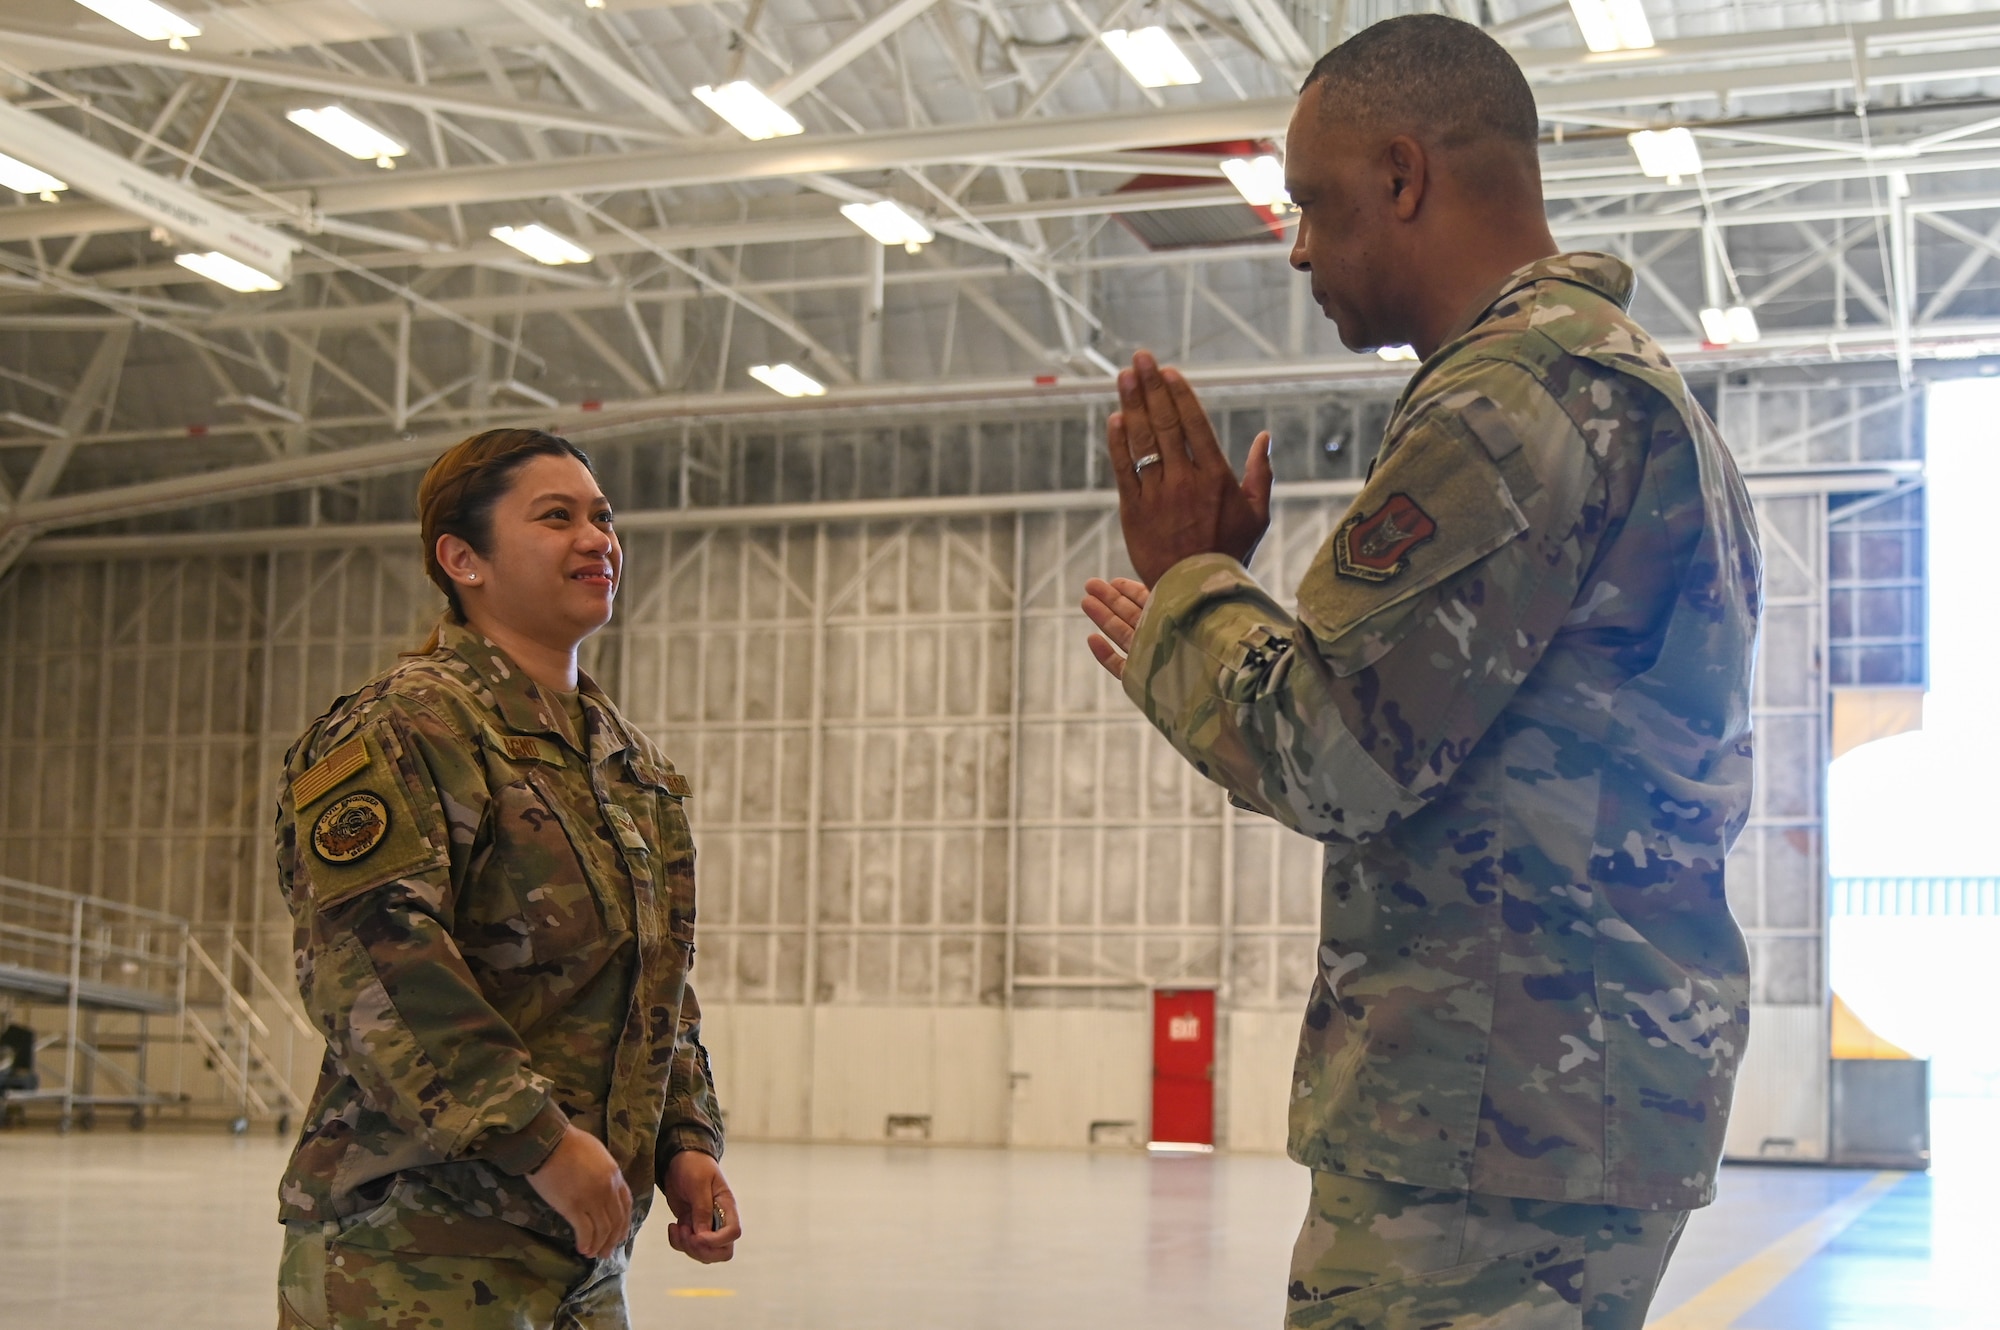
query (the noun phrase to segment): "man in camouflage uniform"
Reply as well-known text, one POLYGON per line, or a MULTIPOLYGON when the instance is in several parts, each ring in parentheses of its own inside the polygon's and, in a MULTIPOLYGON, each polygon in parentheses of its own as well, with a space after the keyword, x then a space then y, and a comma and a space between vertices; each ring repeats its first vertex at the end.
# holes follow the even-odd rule
MULTIPOLYGON (((585 676, 566 708, 488 641, 446 616, 434 651, 410 659, 334 705, 289 754, 279 803, 278 848, 283 889, 294 916, 300 990, 329 1044, 322 1074, 279 1196, 287 1234, 280 1280, 282 1325, 622 1326, 624 1266, 656 1181, 685 1210, 669 1183, 670 1160, 685 1150, 720 1158, 723 1132, 687 972, 694 953, 695 893, 687 782, 585 676), (603 1143, 631 1192, 630 1225, 604 1260, 579 1255, 579 1234, 527 1180, 577 1127, 603 1143)), ((726 1259, 735 1203, 721 1185, 669 1234, 698 1259, 726 1259)))
POLYGON ((1239 486, 1187 382, 1142 353, 1122 378, 1109 440, 1137 582, 1091 582, 1084 607, 1106 633, 1091 644, 1156 728, 1236 802, 1326 843, 1321 936, 1292 1088, 1289 1152, 1313 1170, 1313 1205, 1294 1254, 1288 1327, 1637 1329, 1688 1210, 1710 1201, 1747 1020, 1746 949, 1723 896, 1724 860, 1750 806, 1749 704, 1761 566, 1750 504, 1724 443, 1658 346, 1626 314, 1634 276, 1608 255, 1555 253, 1540 200, 1533 98, 1506 52, 1469 24, 1425 14, 1372 27, 1319 62, 1291 123, 1286 175, 1303 216, 1293 258, 1352 348, 1411 342, 1424 360, 1396 406, 1368 483, 1304 576, 1291 614, 1244 569, 1269 516, 1268 438, 1259 438, 1239 486))

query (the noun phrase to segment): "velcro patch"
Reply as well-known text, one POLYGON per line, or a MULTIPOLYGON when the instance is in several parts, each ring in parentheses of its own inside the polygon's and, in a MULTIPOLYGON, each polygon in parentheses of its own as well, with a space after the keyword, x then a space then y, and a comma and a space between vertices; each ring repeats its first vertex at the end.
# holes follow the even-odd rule
POLYGON ((301 808, 315 801, 338 785, 370 765, 370 758, 364 739, 358 736, 338 747, 307 771, 293 781, 291 789, 295 808, 301 808))
POLYGON ((627 849, 637 852, 649 852, 650 849, 629 812, 621 806, 607 803, 605 810, 618 841, 627 849))
POLYGON ((664 786, 669 793, 675 797, 684 799, 692 796, 692 788, 689 779, 684 775, 678 772, 669 772, 664 774, 664 786))
POLYGON ((566 765, 560 748, 551 741, 527 735, 502 735, 497 737, 501 750, 510 758, 517 761, 534 761, 557 766, 566 765))
POLYGON ((390 813, 382 798, 371 791, 363 790, 344 796, 327 807, 315 821, 311 837, 312 848, 320 858, 331 864, 346 864, 363 858, 381 844, 390 829, 390 813))
MULTIPOLYGON (((448 865, 448 855, 441 849, 443 812, 432 803, 420 817, 393 754, 399 740, 386 727, 366 729, 351 742, 360 752, 360 762, 344 759, 352 768, 347 779, 364 770, 371 773, 364 785, 333 785, 322 788, 315 799, 298 799, 294 806, 301 853, 300 865, 310 879, 312 899, 320 909, 336 905, 398 878, 431 872, 448 865)), ((294 781, 295 792, 305 780, 294 781)))
POLYGON ((1343 576, 1371 582, 1386 582, 1406 571, 1410 552, 1438 534, 1438 524, 1406 493, 1392 493, 1374 513, 1352 515, 1341 526, 1333 542, 1336 571, 1343 576))

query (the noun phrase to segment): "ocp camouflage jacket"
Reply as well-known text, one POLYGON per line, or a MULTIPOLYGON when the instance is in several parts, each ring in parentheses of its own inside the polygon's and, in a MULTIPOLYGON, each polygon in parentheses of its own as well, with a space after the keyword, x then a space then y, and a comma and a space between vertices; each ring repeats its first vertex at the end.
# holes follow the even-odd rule
POLYGON ((573 1121, 604 1141, 635 1195, 634 1230, 645 1214, 659 1165, 678 1148, 721 1155, 722 1130, 688 973, 694 953, 695 883, 687 782, 586 677, 581 684, 587 735, 494 645, 446 618, 435 651, 406 660, 332 706, 289 753, 278 803, 277 848, 281 884, 293 917, 299 988, 328 1045, 322 1073, 280 1192, 282 1220, 337 1223, 347 1241, 399 1250, 503 1256, 537 1248, 536 1233, 570 1247, 571 1229, 526 1182, 573 1121))
POLYGON ((1746 947, 1724 899, 1724 859, 1750 810, 1750 699, 1761 569, 1753 512, 1729 451, 1660 348, 1626 316, 1633 274, 1607 255, 1569 254, 1520 269, 1420 369, 1395 409, 1370 479, 1299 585, 1296 617, 1226 555, 1185 559, 1154 587, 1125 668, 1125 690, 1185 756, 1241 802, 1325 843, 1321 940, 1296 1066, 1288 1143, 1295 1159, 1316 1169, 1513 1197, 1681 1209, 1710 1201, 1748 1016, 1746 947))

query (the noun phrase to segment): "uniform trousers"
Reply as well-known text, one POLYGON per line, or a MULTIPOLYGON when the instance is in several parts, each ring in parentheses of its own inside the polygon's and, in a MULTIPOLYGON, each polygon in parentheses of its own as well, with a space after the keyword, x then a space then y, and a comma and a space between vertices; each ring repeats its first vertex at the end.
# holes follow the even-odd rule
POLYGON ((1685 1225, 1686 1211, 1646 1211, 1603 1205, 1558 1203, 1422 1188, 1314 1171, 1311 1206, 1294 1250, 1285 1330, 1641 1330, 1653 1293, 1685 1225))
POLYGON ((279 1330, 629 1330, 624 1281, 630 1253, 629 1244, 611 1257, 598 1261, 553 1247, 508 1258, 390 1251, 342 1240, 338 1225, 289 1223, 286 1232, 279 1277, 279 1330))

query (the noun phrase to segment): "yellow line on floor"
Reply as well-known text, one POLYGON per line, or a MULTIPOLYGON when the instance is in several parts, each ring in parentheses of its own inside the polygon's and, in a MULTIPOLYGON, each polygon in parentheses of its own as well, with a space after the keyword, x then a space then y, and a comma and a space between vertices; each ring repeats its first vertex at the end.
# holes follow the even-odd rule
POLYGON ((1910 1175, 1900 1172, 1881 1172, 1853 1192, 1737 1266, 1671 1312, 1647 1323, 1646 1330, 1724 1330, 1770 1294, 1775 1288, 1860 1217, 1887 1192, 1910 1175))

